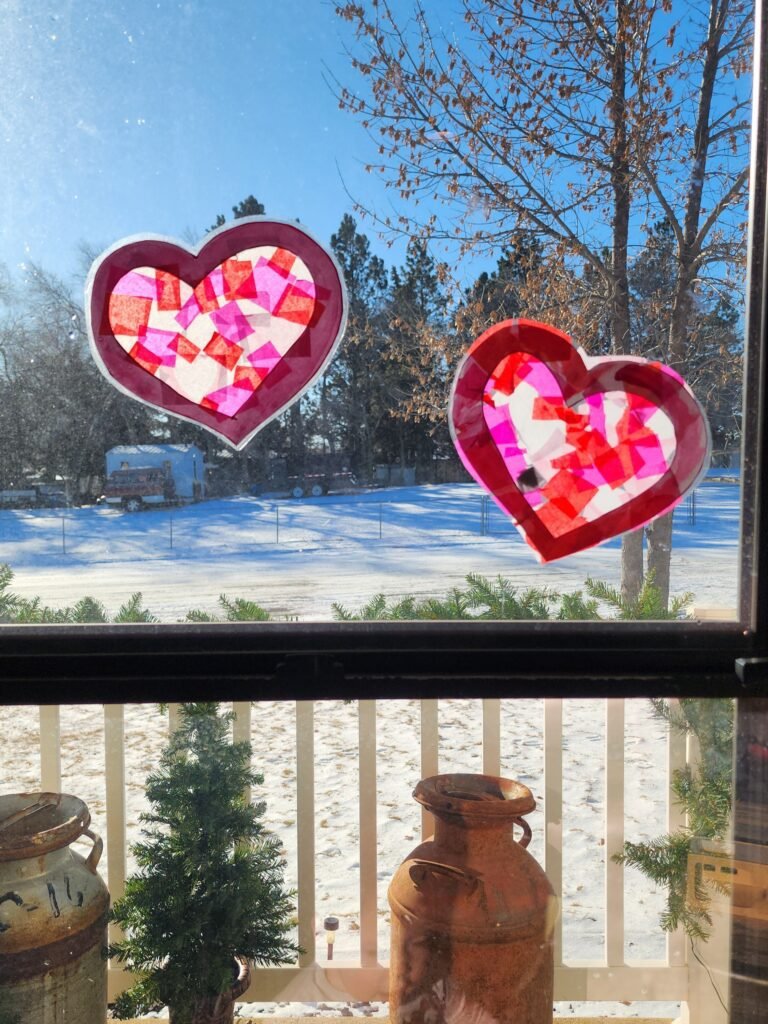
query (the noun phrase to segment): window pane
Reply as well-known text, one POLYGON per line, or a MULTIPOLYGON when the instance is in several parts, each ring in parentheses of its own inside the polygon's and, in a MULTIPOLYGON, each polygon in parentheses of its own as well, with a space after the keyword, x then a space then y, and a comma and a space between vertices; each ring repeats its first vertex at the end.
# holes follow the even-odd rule
MULTIPOLYGON (((379 33, 369 32, 374 6, 282 4, 265 18, 248 4, 112 5, 109 11, 47 0, 30 10, 9 6, 0 16, 7 60, 3 64, 4 117, 0 395, 0 560, 15 575, 3 577, 2 619, 9 622, 251 620, 327 621, 343 618, 736 618, 739 606, 742 388, 752 20, 747 3, 723 3, 720 48, 707 45, 713 22, 696 7, 670 13, 653 5, 596 3, 600 30, 580 6, 563 20, 558 3, 425 4, 419 19, 406 1, 380 6, 379 33), (165 236, 194 249, 217 224, 259 214, 304 226, 337 259, 350 297, 346 335, 333 360, 304 395, 237 452, 209 431, 127 397, 101 377, 88 345, 83 289, 89 266, 103 249, 137 233, 165 236), (639 357, 664 363, 687 380, 709 419, 713 454, 699 483, 666 518, 622 538, 611 525, 606 542, 542 566, 509 516, 463 466, 450 437, 451 384, 464 353, 483 330, 509 317, 529 317, 567 332, 591 359, 639 357)), ((564 450, 519 465, 489 439, 526 514, 566 538, 609 508, 643 507, 656 483, 649 453, 664 448, 649 406, 629 413, 618 430, 593 428, 638 399, 599 387, 587 406, 562 391, 550 407, 564 450)), ((510 427, 519 441, 530 422, 510 427)))

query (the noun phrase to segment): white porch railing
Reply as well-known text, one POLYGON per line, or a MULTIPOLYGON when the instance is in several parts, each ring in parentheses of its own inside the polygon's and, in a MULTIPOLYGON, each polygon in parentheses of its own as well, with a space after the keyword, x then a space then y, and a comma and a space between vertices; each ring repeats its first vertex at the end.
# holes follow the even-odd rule
MULTIPOLYGON (((330 1001, 385 1000, 387 996, 387 968, 380 953, 379 918, 381 910, 377 884, 379 880, 377 783, 380 766, 377 757, 377 701, 365 700, 357 704, 358 730, 357 771, 359 810, 359 947, 356 960, 325 961, 325 949, 316 949, 317 908, 315 878, 316 860, 315 703, 297 702, 295 708, 296 859, 299 945, 305 950, 296 966, 257 969, 246 1001, 330 1001)), ((657 961, 632 961, 625 958, 624 868, 611 859, 623 846, 625 830, 625 701, 613 699, 595 704, 604 708, 604 723, 599 723, 604 739, 604 814, 594 841, 604 843, 605 930, 604 957, 598 961, 563 961, 562 919, 558 922, 555 949, 555 999, 599 1002, 619 1000, 686 1001, 689 993, 685 937, 678 933, 667 937, 665 958, 657 961)), ((106 825, 107 883, 114 900, 122 893, 127 870, 125 705, 104 706, 104 768, 106 795, 106 825)), ((563 828, 563 701, 552 699, 544 701, 543 756, 544 867, 557 894, 562 893, 564 854, 568 856, 568 834, 563 828)), ((40 708, 40 777, 43 790, 61 789, 60 708, 54 705, 40 708)), ((502 775, 501 705, 498 700, 482 700, 482 771, 502 775)), ((420 777, 437 774, 440 757, 437 700, 420 701, 420 777)), ((685 740, 670 733, 667 745, 667 780, 674 768, 685 763, 685 740)), ((250 740, 252 708, 248 703, 236 703, 235 737, 250 740)), ((127 985, 124 970, 109 964, 109 992, 111 998, 127 985)), ((675 806, 668 799, 667 828, 679 824, 675 806)), ((422 813, 422 834, 431 833, 429 815, 422 813)))

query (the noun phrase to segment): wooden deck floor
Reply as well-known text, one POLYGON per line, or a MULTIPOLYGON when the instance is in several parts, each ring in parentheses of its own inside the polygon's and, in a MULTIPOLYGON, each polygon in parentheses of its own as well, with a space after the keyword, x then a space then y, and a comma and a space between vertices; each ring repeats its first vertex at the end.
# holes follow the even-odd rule
MULTIPOLYGON (((610 1024, 610 1021, 623 1020, 630 1024, 673 1024, 670 1018, 633 1018, 597 1017, 574 1017, 568 1016, 555 1018, 556 1024, 610 1024)), ((235 1018, 235 1024, 302 1024, 311 1019, 319 1019, 310 1014, 300 1017, 279 1017, 235 1018)), ((346 1024, 352 1018, 346 1017, 331 1018, 326 1016, 322 1018, 326 1024, 346 1024)), ((388 1018, 372 1017, 376 1024, 388 1024, 388 1018)), ((125 1022, 123 1024, 149 1024, 149 1019, 125 1022)))

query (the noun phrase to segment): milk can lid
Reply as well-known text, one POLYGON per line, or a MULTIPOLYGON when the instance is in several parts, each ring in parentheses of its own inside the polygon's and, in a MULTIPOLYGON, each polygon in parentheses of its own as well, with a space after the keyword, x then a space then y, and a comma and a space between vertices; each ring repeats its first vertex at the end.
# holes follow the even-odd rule
POLYGON ((8 794, 0 796, 0 862, 40 856, 67 846, 82 834, 90 825, 90 814, 86 805, 81 799, 67 794, 43 792, 35 793, 8 794))

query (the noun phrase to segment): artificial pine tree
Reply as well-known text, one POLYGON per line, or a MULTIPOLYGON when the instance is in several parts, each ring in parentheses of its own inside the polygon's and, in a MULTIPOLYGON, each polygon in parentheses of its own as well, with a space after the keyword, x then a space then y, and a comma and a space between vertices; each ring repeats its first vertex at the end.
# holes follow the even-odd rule
POLYGON ((152 810, 143 816, 142 840, 132 847, 140 870, 126 881, 125 895, 114 904, 111 918, 124 929, 125 939, 111 946, 110 953, 137 975, 137 982, 115 1002, 116 1017, 124 1019, 168 1004, 175 1024, 200 1024, 231 1018, 235 957, 261 964, 279 964, 292 961, 299 950, 289 937, 292 894, 285 890, 279 841, 262 826, 265 803, 251 804, 243 796, 247 787, 263 784, 263 777, 251 768, 251 744, 232 742, 229 733, 233 715, 219 712, 218 703, 182 703, 179 726, 162 753, 158 770, 149 776, 145 788, 152 810))
POLYGON ((654 713, 669 723, 670 728, 697 737, 700 751, 698 764, 674 771, 672 790, 687 817, 687 826, 676 831, 642 843, 625 842, 623 853, 614 859, 636 867, 644 874, 667 889, 667 907, 661 916, 661 927, 668 932, 682 926, 691 939, 706 939, 712 922, 707 910, 711 893, 704 884, 696 884, 696 904, 692 906, 688 899, 688 860, 694 839, 723 840, 727 838, 731 813, 733 725, 734 702, 728 698, 684 698, 677 701, 651 700, 654 713))

